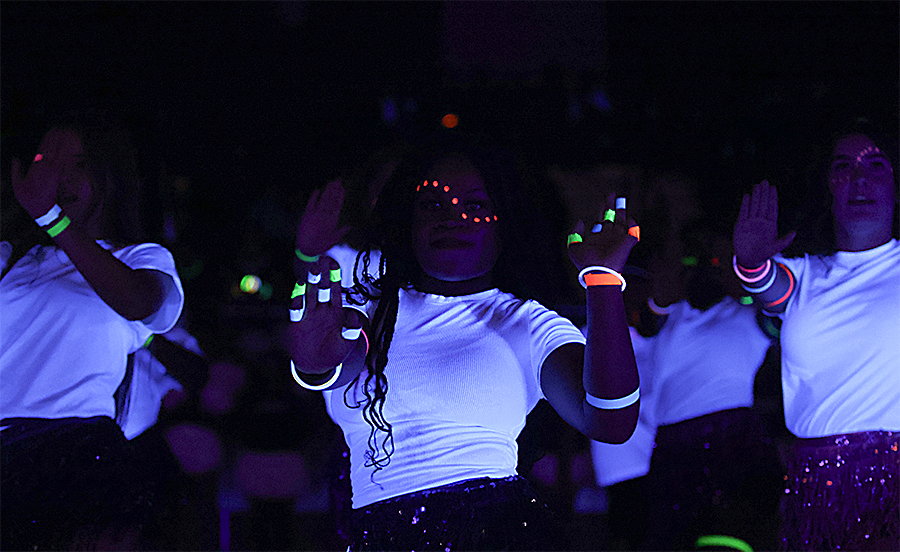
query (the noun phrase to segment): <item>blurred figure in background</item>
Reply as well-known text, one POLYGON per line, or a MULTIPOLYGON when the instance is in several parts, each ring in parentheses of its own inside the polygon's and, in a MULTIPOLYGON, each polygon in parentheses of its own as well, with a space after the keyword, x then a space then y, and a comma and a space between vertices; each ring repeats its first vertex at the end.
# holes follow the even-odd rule
POLYGON ((157 244, 141 243, 140 181, 128 132, 100 112, 65 120, 47 132, 25 176, 18 160, 13 160, 12 187, 25 216, 6 235, 2 247, 0 346, 0 440, 2 444, 2 548, 7 549, 118 547, 136 547, 153 491, 116 420, 115 392, 125 375, 128 354, 137 351, 153 333, 166 333, 177 323, 185 299, 171 253, 157 244))
POLYGON ((735 272, 765 310, 781 318, 782 381, 786 427, 796 438, 789 456, 784 494, 782 544, 785 550, 897 550, 900 537, 900 345, 896 334, 900 317, 900 244, 898 240, 898 189, 893 164, 898 155, 897 141, 883 138, 868 125, 855 123, 831 135, 826 153, 818 158, 820 178, 812 178, 807 205, 809 216, 800 227, 796 247, 787 249, 796 235, 793 231, 779 238, 777 189, 764 180, 744 196, 733 234, 735 272))
POLYGON ((760 417, 754 410, 754 380, 772 342, 758 325, 756 308, 741 301, 742 289, 730 269, 731 248, 728 233, 707 220, 686 226, 680 241, 683 248, 675 247, 654 274, 654 293, 649 302, 658 315, 664 318, 660 332, 649 340, 646 372, 651 373, 657 434, 648 476, 650 512, 645 550, 686 550, 729 542, 748 544, 756 549, 772 549, 775 544, 779 476, 780 470, 776 449, 760 417), (710 537, 724 540, 709 542, 710 537))

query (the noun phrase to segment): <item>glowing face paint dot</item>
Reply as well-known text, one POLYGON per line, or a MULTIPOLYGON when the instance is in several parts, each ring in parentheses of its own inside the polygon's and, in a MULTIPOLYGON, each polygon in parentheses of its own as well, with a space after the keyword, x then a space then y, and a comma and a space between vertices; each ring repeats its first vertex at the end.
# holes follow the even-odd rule
POLYGON ((461 216, 463 219, 467 219, 468 218, 466 213, 462 213, 461 216))
POLYGON ((489 222, 491 221, 491 217, 488 216, 484 218, 485 222, 489 222))
POLYGON ((35 155, 34 162, 38 162, 42 160, 43 159, 43 155, 39 153, 35 155))
POLYGON ((443 188, 444 192, 449 192, 450 188, 449 186, 445 185, 443 188))
POLYGON ((433 181, 433 184, 432 182, 433 187, 438 187, 438 185, 439 185, 437 181, 433 181))
POLYGON ((476 217, 473 219, 475 223, 480 223, 481 221, 479 217, 476 217))
POLYGON ((456 204, 458 204, 459 200, 458 198, 452 198, 451 203, 455 205, 456 204))

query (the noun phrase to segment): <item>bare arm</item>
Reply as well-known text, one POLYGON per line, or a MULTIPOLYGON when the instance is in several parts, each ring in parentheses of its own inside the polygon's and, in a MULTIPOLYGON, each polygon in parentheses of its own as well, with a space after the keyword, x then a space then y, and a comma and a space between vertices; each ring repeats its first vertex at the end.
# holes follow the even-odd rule
MULTIPOLYGON (((628 396, 639 388, 639 378, 630 337, 621 289, 618 285, 591 285, 586 288, 587 322, 587 345, 568 344, 558 348, 550 354, 542 366, 541 385, 547 399, 564 420, 590 438, 611 443, 623 443, 632 435, 638 419, 639 400, 621 408, 599 408, 588 402, 588 395, 601 399, 616 399, 628 396)), ((615 222, 604 223, 602 233, 585 235, 583 243, 573 243, 569 248, 570 257, 579 270, 597 264, 620 272, 631 249, 637 240, 626 232, 633 222, 627 222, 624 208, 616 210, 615 222)), ((583 223, 579 223, 576 231, 585 229, 583 223)), ((615 197, 608 200, 613 206, 615 197)))

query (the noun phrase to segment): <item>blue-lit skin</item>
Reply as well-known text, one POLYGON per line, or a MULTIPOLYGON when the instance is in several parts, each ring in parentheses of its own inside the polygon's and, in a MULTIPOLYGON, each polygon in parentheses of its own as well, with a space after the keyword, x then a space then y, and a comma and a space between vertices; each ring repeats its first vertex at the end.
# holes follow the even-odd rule
POLYGON ((886 243, 892 238, 891 229, 897 194, 893 171, 890 161, 866 135, 852 134, 839 140, 834 147, 829 172, 829 188, 833 197, 832 209, 837 249, 843 251, 864 251, 886 243))
POLYGON ((469 161, 461 157, 452 157, 438 162, 427 177, 428 186, 421 186, 415 198, 413 228, 413 250, 424 275, 417 287, 421 291, 443 295, 465 295, 491 289, 491 272, 500 252, 499 237, 493 224, 483 222, 494 216, 493 203, 486 191, 482 177, 469 161))

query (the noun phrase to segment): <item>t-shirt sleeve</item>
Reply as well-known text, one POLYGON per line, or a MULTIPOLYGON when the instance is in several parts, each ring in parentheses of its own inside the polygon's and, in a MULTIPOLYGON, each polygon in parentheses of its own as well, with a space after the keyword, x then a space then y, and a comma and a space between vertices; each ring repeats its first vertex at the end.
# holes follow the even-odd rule
MULTIPOLYGON (((777 255, 772 258, 774 262, 783 264, 793 275, 795 280, 794 285, 795 287, 791 295, 796 297, 800 285, 801 279, 809 266, 810 260, 809 254, 802 257, 785 257, 777 255)), ((786 310, 782 312, 774 315, 783 319, 786 310)))
POLYGON ((147 243, 121 249, 115 253, 120 260, 132 269, 151 269, 161 272, 167 276, 164 280, 164 302, 157 312, 141 321, 146 327, 154 333, 165 333, 174 327, 180 317, 184 304, 184 291, 175 266, 174 258, 168 250, 157 244, 147 243))
POLYGON ((531 334, 532 356, 536 380, 540 385, 540 370, 547 357, 557 348, 568 343, 578 343, 583 345, 587 342, 581 331, 568 319, 534 301, 529 301, 531 334))

